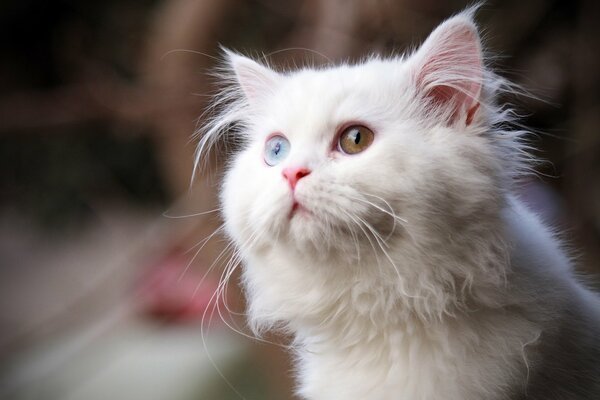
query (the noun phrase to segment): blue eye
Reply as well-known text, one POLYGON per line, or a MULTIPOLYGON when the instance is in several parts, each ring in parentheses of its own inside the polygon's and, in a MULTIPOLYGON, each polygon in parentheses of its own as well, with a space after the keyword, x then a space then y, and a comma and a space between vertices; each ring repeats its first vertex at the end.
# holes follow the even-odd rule
POLYGON ((265 145, 265 149, 264 158, 265 162, 270 166, 276 165, 286 158, 289 153, 290 149, 290 144, 288 140, 284 137, 279 135, 275 135, 268 139, 265 145))

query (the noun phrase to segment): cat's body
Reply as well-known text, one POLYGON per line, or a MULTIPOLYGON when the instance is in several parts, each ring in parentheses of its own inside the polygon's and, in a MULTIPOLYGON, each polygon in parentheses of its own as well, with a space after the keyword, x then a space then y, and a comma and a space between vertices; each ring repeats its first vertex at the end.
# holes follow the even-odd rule
POLYGON ((505 130, 508 113, 493 102, 502 82, 484 68, 477 32, 470 13, 463 13, 440 26, 417 53, 406 59, 371 59, 360 65, 307 70, 281 75, 240 56, 229 55, 238 84, 223 99, 234 102, 210 125, 201 147, 209 145, 229 123, 239 123, 247 144, 230 165, 221 191, 227 231, 244 260, 243 281, 249 300, 249 321, 256 332, 277 327, 293 333, 298 362, 299 394, 309 400, 401 400, 600 399, 600 301, 574 279, 569 261, 548 229, 511 194, 512 180, 528 167, 520 132, 505 130), (342 137, 353 140, 347 153, 342 137))
POLYGON ((341 277, 327 272, 333 268, 340 268, 334 260, 318 262, 288 249, 269 251, 258 257, 249 257, 245 278, 249 289, 252 317, 264 321, 290 321, 287 326, 296 336, 299 363, 300 393, 307 399, 368 399, 379 400, 446 399, 450 400, 491 399, 596 399, 600 392, 600 324, 598 300, 577 283, 564 256, 551 236, 530 212, 511 197, 502 213, 511 239, 511 266, 504 285, 488 293, 480 293, 484 300, 471 304, 469 311, 458 311, 428 320, 410 313, 410 305, 394 298, 401 289, 395 286, 389 277, 378 278, 367 273, 341 277), (281 265, 286 259, 291 265, 281 265), (290 251, 280 255, 276 251, 290 251))

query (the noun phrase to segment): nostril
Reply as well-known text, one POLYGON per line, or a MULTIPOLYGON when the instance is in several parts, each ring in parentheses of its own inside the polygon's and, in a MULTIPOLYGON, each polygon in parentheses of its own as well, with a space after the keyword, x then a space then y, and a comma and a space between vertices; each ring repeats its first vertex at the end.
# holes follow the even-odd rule
POLYGON ((283 169, 282 174, 286 178, 292 189, 294 189, 298 181, 312 172, 308 169, 303 167, 291 167, 283 169))
POLYGON ((307 169, 304 168, 299 170, 296 173, 296 180, 298 180, 310 174, 311 171, 307 169))

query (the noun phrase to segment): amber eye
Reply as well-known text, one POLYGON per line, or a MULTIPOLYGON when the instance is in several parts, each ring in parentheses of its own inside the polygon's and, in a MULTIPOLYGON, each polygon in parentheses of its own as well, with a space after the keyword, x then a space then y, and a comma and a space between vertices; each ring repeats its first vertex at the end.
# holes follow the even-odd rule
POLYGON ((344 129, 340 136, 338 146, 342 152, 352 155, 361 152, 371 145, 374 139, 374 133, 369 129, 360 125, 353 125, 344 129))

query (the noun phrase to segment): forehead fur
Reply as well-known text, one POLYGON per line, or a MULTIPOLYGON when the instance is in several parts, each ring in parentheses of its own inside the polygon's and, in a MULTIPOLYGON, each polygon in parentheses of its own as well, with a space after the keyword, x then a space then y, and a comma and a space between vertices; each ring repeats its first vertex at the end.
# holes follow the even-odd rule
POLYGON ((405 65, 399 60, 385 60, 373 59, 358 65, 346 65, 322 69, 306 69, 284 74, 276 89, 254 106, 253 127, 258 130, 258 138, 278 130, 291 137, 312 136, 331 133, 342 124, 353 122, 379 126, 390 120, 406 117, 407 105, 410 101, 409 84, 409 77, 405 70, 405 65))

